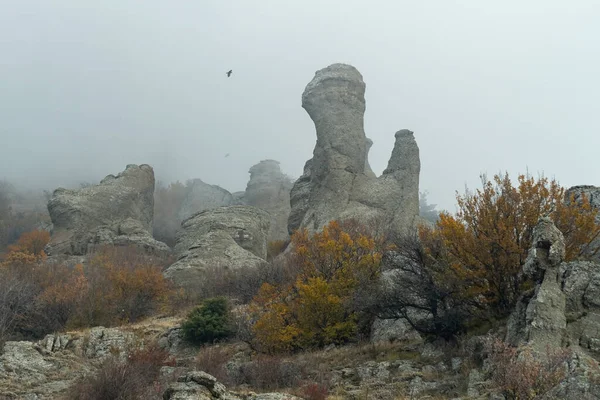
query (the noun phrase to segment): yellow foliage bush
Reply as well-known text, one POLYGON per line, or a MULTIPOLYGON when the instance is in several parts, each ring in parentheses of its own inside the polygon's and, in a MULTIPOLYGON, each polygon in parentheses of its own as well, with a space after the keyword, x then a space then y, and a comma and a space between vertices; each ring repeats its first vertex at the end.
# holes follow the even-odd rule
POLYGON ((295 282, 289 285, 278 287, 265 283, 250 305, 256 321, 252 328, 256 347, 267 352, 291 351, 302 348, 319 347, 334 343, 344 343, 356 336, 358 313, 353 307, 354 296, 359 285, 367 285, 377 281, 382 254, 377 241, 355 230, 344 231, 344 224, 333 221, 323 228, 322 232, 311 235, 305 230, 298 231, 291 238, 292 251, 289 260, 298 270, 298 276, 295 282))

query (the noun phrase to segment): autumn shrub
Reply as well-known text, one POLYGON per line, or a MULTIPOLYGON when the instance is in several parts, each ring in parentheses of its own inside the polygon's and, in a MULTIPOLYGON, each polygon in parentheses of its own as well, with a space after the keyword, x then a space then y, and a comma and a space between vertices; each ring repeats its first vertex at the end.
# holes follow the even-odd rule
POLYGON ((328 388, 325 385, 316 383, 310 383, 305 385, 301 388, 302 398, 309 400, 326 400, 328 396, 329 392, 328 388))
POLYGON ((136 350, 124 359, 115 354, 108 357, 94 375, 84 377, 74 384, 69 391, 68 398, 74 400, 131 400, 157 398, 162 398, 163 387, 158 382, 161 367, 168 365, 173 365, 173 361, 169 358, 168 352, 155 345, 151 345, 145 348, 136 350))
POLYGON ((262 351, 268 352, 291 351, 303 348, 320 347, 333 343, 338 344, 347 342, 354 339, 358 332, 360 313, 353 307, 355 295, 361 286, 369 286, 377 281, 379 274, 379 266, 381 259, 381 251, 376 240, 360 232, 353 224, 347 233, 343 228, 344 224, 333 221, 320 232, 311 235, 305 230, 298 231, 291 238, 292 249, 288 262, 298 270, 298 276, 294 282, 282 285, 264 284, 250 306, 254 322, 252 329, 254 336, 253 345, 262 351))
POLYGON ((545 354, 540 355, 534 354, 532 350, 526 347, 520 348, 513 347, 498 339, 490 339, 486 349, 489 354, 493 382, 502 390, 507 399, 530 399, 539 398, 563 380, 567 373, 567 362, 572 358, 572 350, 565 348, 554 349, 548 348, 545 354))
POLYGON ((491 181, 483 177, 483 187, 465 195, 457 195, 458 211, 455 215, 443 212, 434 228, 421 226, 419 236, 425 247, 425 256, 436 259, 431 264, 443 264, 447 266, 438 280, 458 283, 460 288, 451 295, 456 299, 473 302, 473 306, 489 317, 502 318, 510 313, 518 297, 531 283, 526 280, 521 271, 532 243, 533 229, 541 216, 549 215, 565 236, 567 261, 594 255, 599 251, 597 239, 600 235, 600 227, 596 222, 597 210, 592 207, 588 199, 582 196, 575 202, 573 198, 565 199, 565 190, 555 181, 542 177, 538 179, 522 175, 518 176, 518 185, 514 186, 506 173, 503 177, 497 174, 491 181))
POLYGON ((193 309, 181 326, 183 334, 186 340, 197 344, 208 343, 212 343, 216 341, 225 339, 233 335, 231 314, 229 305, 227 299, 223 297, 218 297, 205 300, 200 306, 193 309))
POLYGON ((90 257, 84 268, 87 288, 70 323, 71 327, 84 326, 111 325, 127 322, 133 322, 167 308, 174 290, 172 283, 165 278, 162 273, 162 260, 147 254, 135 247, 104 247, 90 257))
POLYGON ((50 236, 49 232, 42 230, 33 230, 35 231, 28 232, 21 235, 16 244, 10 245, 7 250, 7 253, 19 252, 31 254, 37 257, 41 257, 45 255, 44 250, 45 246, 50 242, 50 236))
POLYGON ((270 391, 285 388, 290 388, 298 386, 301 382, 303 377, 306 373, 302 365, 291 360, 287 360, 279 355, 273 355, 259 354, 251 360, 240 365, 236 384, 240 385, 244 384, 260 390, 270 391))
POLYGON ((239 383, 235 376, 231 376, 230 372, 227 367, 227 363, 231 360, 234 355, 231 348, 217 346, 206 346, 201 348, 195 358, 195 365, 196 369, 203 371, 215 377, 220 382, 226 385, 234 385, 239 383))

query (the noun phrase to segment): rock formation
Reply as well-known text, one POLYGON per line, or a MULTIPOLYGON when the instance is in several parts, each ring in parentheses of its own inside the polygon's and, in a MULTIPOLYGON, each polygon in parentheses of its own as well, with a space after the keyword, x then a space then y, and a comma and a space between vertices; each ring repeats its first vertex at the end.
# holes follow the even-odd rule
POLYGON ((224 206, 228 206, 234 204, 234 197, 230 192, 216 185, 207 184, 200 179, 195 179, 188 184, 188 191, 182 203, 179 213, 179 217, 182 221, 188 218, 198 212, 224 206))
POLYGON ((108 175, 99 184, 76 190, 56 189, 48 204, 48 208, 53 225, 53 235, 45 251, 50 255, 68 254, 73 255, 85 255, 97 245, 133 245, 141 247, 150 252, 162 254, 168 253, 169 249, 164 243, 156 241, 152 237, 154 174, 152 167, 145 165, 128 165, 125 170, 116 176, 108 175))
POLYGON ((178 233, 175 248, 177 261, 165 271, 165 275, 181 286, 193 290, 199 286, 203 279, 207 268, 217 267, 230 268, 234 269, 244 267, 258 267, 266 263, 267 243, 270 216, 265 212, 254 207, 246 206, 230 206, 203 211, 192 216, 182 223, 181 229, 178 233))
POLYGON ((249 171, 250 177, 245 193, 244 198, 245 203, 263 210, 269 213, 271 217, 271 223, 268 238, 269 241, 278 240, 284 240, 288 238, 287 223, 290 212, 290 193, 292 186, 292 182, 287 176, 282 173, 278 162, 274 160, 264 160, 259 163, 251 167, 249 171))
POLYGON ((411 131, 403 130, 396 133, 396 141, 388 166, 381 177, 375 177, 369 166, 367 154, 372 142, 366 138, 364 130, 365 86, 360 73, 351 65, 335 64, 316 72, 314 79, 307 85, 302 97, 302 105, 316 125, 317 140, 312 159, 306 163, 303 174, 294 185, 291 194, 291 212, 288 223, 288 231, 292 233, 299 228, 318 230, 331 220, 354 218, 363 222, 377 221, 393 231, 400 232, 412 227, 419 212, 418 186, 420 169, 419 150, 411 131))
POLYGON ((565 296, 561 289, 558 277, 559 268, 565 256, 565 247, 564 236, 549 218, 542 218, 534 228, 532 246, 526 262, 523 268, 525 274, 535 277, 540 284, 536 287, 535 292, 526 309, 526 335, 525 339, 532 344, 533 348, 542 353, 546 351, 547 347, 557 348, 561 346, 566 329, 565 304, 565 296))

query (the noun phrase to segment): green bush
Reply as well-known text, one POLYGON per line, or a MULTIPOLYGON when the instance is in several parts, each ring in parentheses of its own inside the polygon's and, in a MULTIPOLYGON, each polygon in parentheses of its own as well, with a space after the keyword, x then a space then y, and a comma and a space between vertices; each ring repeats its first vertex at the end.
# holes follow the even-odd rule
POLYGON ((194 309, 188 316, 186 321, 182 324, 182 328, 184 336, 188 341, 201 344, 204 343, 211 343, 231 336, 233 332, 231 325, 230 309, 226 298, 221 297, 207 299, 199 306, 194 309))

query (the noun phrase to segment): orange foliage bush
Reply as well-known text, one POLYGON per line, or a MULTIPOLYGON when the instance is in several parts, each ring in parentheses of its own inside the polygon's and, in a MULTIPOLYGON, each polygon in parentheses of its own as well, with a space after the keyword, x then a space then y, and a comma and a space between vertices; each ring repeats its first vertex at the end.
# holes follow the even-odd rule
POLYGON ((306 230, 297 231, 291 238, 293 250, 288 261, 298 269, 299 274, 294 283, 277 287, 265 282, 251 304, 251 311, 254 315, 255 322, 252 328, 255 347, 267 352, 289 351, 301 348, 319 347, 333 343, 341 343, 349 341, 356 335, 358 314, 352 306, 355 293, 359 285, 367 285, 376 281, 379 275, 379 266, 381 259, 381 250, 374 239, 360 233, 356 230, 349 232, 344 231, 340 223, 333 221, 320 232, 310 236, 306 230))
POLYGON ((45 256, 44 249, 50 240, 50 236, 49 232, 42 230, 36 230, 22 234, 16 244, 9 246, 6 253, 19 252, 31 254, 37 257, 45 256))
POLYGON ((596 240, 600 235, 600 227, 596 222, 597 212, 585 197, 577 201, 565 201, 563 188, 555 181, 543 177, 536 180, 530 176, 519 175, 517 187, 513 187, 509 175, 496 175, 491 182, 483 176, 483 188, 463 196, 457 195, 458 211, 455 216, 442 212, 435 228, 421 227, 419 234, 430 256, 442 257, 449 267, 446 274, 449 280, 460 281, 464 290, 458 294, 468 298, 477 299, 481 307, 490 309, 493 315, 501 317, 509 313, 523 289, 524 282, 520 273, 531 245, 533 229, 541 216, 549 215, 565 236, 567 261, 595 254, 599 251, 596 240), (439 250, 439 241, 443 246, 443 251, 439 250))
POLYGON ((72 267, 56 262, 40 263, 38 257, 30 253, 19 251, 10 251, 0 269, 0 290, 5 292, 7 296, 0 296, 0 336, 34 338, 68 327, 108 325, 134 321, 158 311, 163 311, 178 294, 172 287, 170 282, 163 277, 161 260, 153 258, 134 248, 104 248, 90 258, 87 264, 72 267))
POLYGON ((70 322, 74 325, 84 326, 109 325, 125 322, 132 322, 149 315, 153 312, 164 310, 168 304, 175 292, 170 281, 164 278, 160 262, 133 248, 127 248, 105 247, 92 256, 84 270, 87 287, 81 300, 76 314, 70 322))

